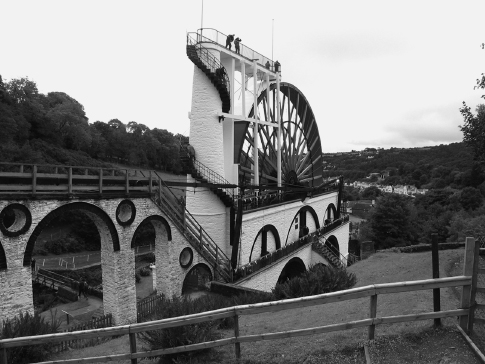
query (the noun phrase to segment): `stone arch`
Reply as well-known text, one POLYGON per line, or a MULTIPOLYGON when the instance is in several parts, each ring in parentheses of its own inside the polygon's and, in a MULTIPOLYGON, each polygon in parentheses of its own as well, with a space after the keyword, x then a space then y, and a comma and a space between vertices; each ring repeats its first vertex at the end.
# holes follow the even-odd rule
POLYGON ((172 239, 171 229, 169 224, 166 219, 161 216, 157 215, 153 215, 146 218, 139 224, 134 233, 131 242, 131 248, 133 249, 134 247, 135 237, 142 225, 148 221, 151 222, 155 230, 156 236, 160 233, 164 234, 163 233, 163 229, 165 229, 165 231, 168 241, 171 241, 172 239))
MULTIPOLYGON (((305 206, 304 206, 296 213, 294 217, 291 221, 295 221, 296 217, 299 217, 299 236, 306 235, 303 231, 304 227, 306 227, 307 226, 306 221, 306 212, 308 212, 312 215, 316 229, 319 229, 320 227, 318 216, 313 207, 307 205, 305 206)), ((292 222, 288 230, 287 237, 285 242, 285 246, 288 242, 288 238, 290 233, 293 226, 292 222)))
POLYGON ((131 238, 131 249, 135 250, 135 238, 137 234, 146 223, 150 223, 153 227, 155 235, 154 249, 153 251, 155 259, 155 268, 152 272, 152 277, 158 293, 161 293, 169 296, 173 295, 170 289, 169 279, 163 277, 167 277, 167 269, 170 273, 170 249, 169 244, 172 240, 172 231, 170 225, 164 217, 159 215, 152 215, 145 218, 136 228, 131 238))
MULTIPOLYGON (((92 219, 99 230, 100 228, 107 229, 112 241, 114 251, 120 251, 120 246, 118 233, 113 222, 106 212, 97 206, 83 202, 73 202, 60 206, 46 215, 35 228, 28 240, 24 254, 23 265, 29 267, 35 242, 42 231, 51 221, 68 211, 73 210, 82 210, 92 219)), ((102 235, 100 230, 100 236, 102 235)))
POLYGON ((337 210, 334 204, 332 203, 330 203, 327 207, 327 209, 326 209, 323 221, 324 225, 325 225, 332 222, 336 217, 337 219, 337 210))
POLYGON ((1 242, 0 243, 0 270, 6 270, 7 268, 7 261, 5 251, 1 242))
POLYGON ((277 282, 280 283, 284 283, 286 280, 291 279, 300 275, 306 271, 306 267, 304 263, 301 258, 297 257, 294 257, 288 261, 281 272, 277 282))
POLYGON ((325 245, 331 250, 339 256, 340 256, 340 250, 338 240, 334 235, 330 235, 325 241, 325 245))
POLYGON ((278 231, 274 225, 269 224, 262 227, 258 233, 254 241, 252 246, 251 251, 249 258, 249 261, 251 261, 252 256, 254 248, 258 239, 260 235, 262 236, 261 247, 261 256, 268 254, 267 247, 267 235, 268 231, 271 232, 275 240, 275 244, 276 250, 281 248, 281 242, 280 237, 278 231))
POLYGON ((203 263, 198 263, 191 268, 187 274, 183 282, 182 289, 182 294, 186 294, 191 290, 196 290, 202 286, 206 286, 213 279, 211 270, 207 264, 203 263))

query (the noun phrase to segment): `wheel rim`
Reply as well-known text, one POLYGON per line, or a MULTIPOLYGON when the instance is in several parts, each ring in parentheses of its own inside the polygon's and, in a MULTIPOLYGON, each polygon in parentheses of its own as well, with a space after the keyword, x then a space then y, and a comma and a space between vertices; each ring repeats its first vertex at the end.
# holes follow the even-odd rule
MULTIPOLYGON (((280 83, 280 92, 281 120, 282 127, 281 138, 281 156, 282 184, 288 186, 319 186, 322 182, 322 151, 318 128, 311 108, 305 96, 294 86, 288 83, 280 83)), ((261 185, 277 185, 277 128, 268 125, 260 124, 258 133, 259 137, 258 157, 259 163, 259 179, 261 185)), ((253 172, 254 140, 254 126, 244 122, 235 122, 235 136, 236 148, 238 158, 235 162, 240 164, 239 173, 246 183, 255 176, 253 172)), ((258 114, 260 120, 275 123, 277 116, 275 105, 277 98, 276 84, 270 84, 269 101, 268 100, 266 90, 262 91, 258 98, 258 114), (269 115, 267 109, 269 105, 269 115)), ((252 107, 248 117, 253 117, 254 111, 252 107)))

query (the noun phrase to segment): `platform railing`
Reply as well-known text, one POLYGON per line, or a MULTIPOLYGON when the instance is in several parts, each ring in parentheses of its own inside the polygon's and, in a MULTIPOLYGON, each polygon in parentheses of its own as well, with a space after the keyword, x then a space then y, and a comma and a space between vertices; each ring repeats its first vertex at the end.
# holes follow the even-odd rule
POLYGON ((0 163, 0 194, 15 195, 61 195, 121 193, 128 194, 135 192, 152 192, 153 180, 149 172, 145 176, 142 171, 133 169, 57 165, 24 163, 0 163))
MULTIPOLYGON (((274 61, 270 58, 263 55, 247 46, 240 42, 240 55, 246 58, 251 61, 256 60, 259 65, 268 69, 275 72, 275 68, 274 61), (269 61, 269 68, 266 66, 269 61)), ((223 47, 226 47, 226 43, 227 35, 215 29, 211 28, 203 28, 197 30, 197 38, 198 42, 210 42, 218 44, 223 47)), ((232 42, 232 46, 231 50, 235 53, 235 46, 232 42)), ((278 70, 281 71, 281 65, 278 70)))

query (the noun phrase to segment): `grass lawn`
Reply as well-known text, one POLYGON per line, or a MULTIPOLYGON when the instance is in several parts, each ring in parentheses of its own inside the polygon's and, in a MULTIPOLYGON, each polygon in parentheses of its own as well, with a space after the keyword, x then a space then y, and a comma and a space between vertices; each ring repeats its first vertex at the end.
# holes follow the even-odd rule
MULTIPOLYGON (((432 330, 432 320, 388 325, 380 325, 376 327, 376 340, 370 344, 372 363, 478 363, 454 327, 457 319, 446 319, 442 330, 432 330)), ((300 363, 309 364, 316 363, 366 363, 361 346, 367 339, 367 328, 358 328, 345 331, 286 339, 241 344, 242 364, 300 363)), ((284 331, 363 319, 369 316, 369 297, 355 300, 253 316, 241 316, 240 321, 240 335, 284 331)), ((348 269, 357 275, 358 282, 356 287, 379 283, 419 280, 431 278, 431 252, 406 254, 402 253, 380 252, 348 269)), ((379 295, 377 316, 388 316, 433 311, 432 290, 395 294, 379 295)), ((91 357, 108 353, 127 353, 128 337, 124 336, 96 347, 70 351, 57 356, 54 359, 91 357)), ((452 250, 440 251, 440 275, 444 277, 450 274, 460 275, 464 249, 452 250)), ((233 346, 227 346, 213 350, 197 360, 192 360, 191 363, 235 363, 233 346)), ((441 304, 442 310, 459 308, 458 295, 451 289, 441 289, 441 304)), ((221 333, 225 336, 232 336, 232 330, 221 333)), ((142 344, 138 341, 138 350, 142 351, 142 344)))

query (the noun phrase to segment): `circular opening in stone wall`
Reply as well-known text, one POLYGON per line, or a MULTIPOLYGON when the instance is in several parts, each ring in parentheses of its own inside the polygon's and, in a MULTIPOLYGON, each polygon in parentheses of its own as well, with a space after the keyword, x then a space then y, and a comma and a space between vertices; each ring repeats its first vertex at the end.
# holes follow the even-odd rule
POLYGON ((187 247, 182 250, 182 251, 179 258, 180 265, 184 268, 185 268, 189 267, 192 263, 193 259, 193 252, 191 248, 187 247))
POLYGON ((128 200, 124 200, 122 201, 121 201, 117 208, 116 213, 116 217, 117 221, 120 225, 125 226, 129 225, 134 221, 136 214, 136 210, 135 206, 132 201, 128 200))
POLYGON ((10 204, 3 209, 0 214, 0 229, 5 236, 13 237, 18 236, 26 232, 30 228, 32 221, 32 217, 30 212, 27 207, 21 204, 10 204))

